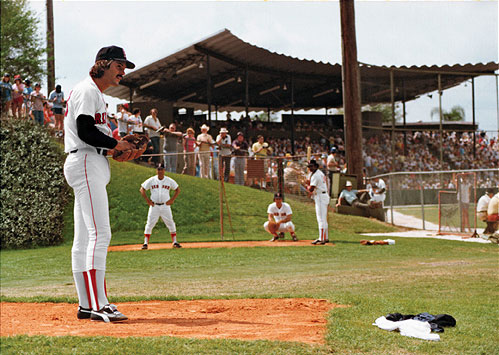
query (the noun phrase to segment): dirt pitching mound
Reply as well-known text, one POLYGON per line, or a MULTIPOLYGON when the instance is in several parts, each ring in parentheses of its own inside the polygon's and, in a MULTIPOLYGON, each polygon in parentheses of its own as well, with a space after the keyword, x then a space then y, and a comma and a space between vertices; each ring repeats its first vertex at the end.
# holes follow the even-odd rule
MULTIPOLYGON (((249 247, 273 247, 296 246, 312 246, 311 244, 312 240, 300 240, 295 242, 290 240, 286 240, 282 241, 273 242, 267 241, 231 241, 209 242, 181 243, 182 248, 226 248, 249 247)), ((124 251, 141 250, 142 244, 137 244, 133 245, 127 245, 111 246, 107 249, 110 251, 124 251)), ((153 243, 149 245, 148 250, 167 249, 172 249, 172 243, 153 243)), ((335 245, 331 243, 327 243, 329 244, 317 246, 318 247, 326 247, 335 245)))
POLYGON ((328 311, 337 307, 345 307, 320 299, 238 299, 232 300, 153 301, 118 303, 119 310, 129 317, 128 321, 116 323, 106 323, 88 320, 78 320, 76 316, 77 306, 73 304, 61 303, 1 303, 1 321, 0 336, 25 335, 68 336, 99 336, 126 337, 167 336, 193 338, 228 338, 246 340, 256 340, 260 339, 284 341, 293 341, 314 344, 323 344, 326 325, 326 316, 328 311))

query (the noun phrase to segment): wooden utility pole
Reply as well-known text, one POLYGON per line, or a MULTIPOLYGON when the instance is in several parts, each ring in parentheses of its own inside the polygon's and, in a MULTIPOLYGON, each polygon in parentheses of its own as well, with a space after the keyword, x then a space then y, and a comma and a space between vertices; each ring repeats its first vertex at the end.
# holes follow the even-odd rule
POLYGON ((362 148, 362 129, 360 91, 360 76, 357 58, 355 23, 354 4, 354 0, 340 0, 341 33, 342 45, 342 75, 343 93, 344 123, 347 170, 348 174, 356 174, 358 179, 358 186, 362 185, 362 169, 363 165, 362 148))
POLYGON ((54 30, 53 7, 53 0, 46 0, 47 16, 47 92, 50 93, 54 89, 55 85, 55 61, 54 38, 54 30))

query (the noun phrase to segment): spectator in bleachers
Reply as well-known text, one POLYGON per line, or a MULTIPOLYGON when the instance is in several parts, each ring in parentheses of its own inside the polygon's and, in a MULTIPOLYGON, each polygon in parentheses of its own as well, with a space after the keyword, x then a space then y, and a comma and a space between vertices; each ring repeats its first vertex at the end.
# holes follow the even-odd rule
MULTIPOLYGON (((224 181, 226 182, 229 181, 230 171, 232 141, 227 128, 222 127, 219 134, 216 138, 216 143, 218 144, 221 157, 224 181)), ((229 117, 230 119, 230 115, 228 112, 229 117)))
MULTIPOLYGON (((158 111, 155 107, 150 110, 150 115, 145 118, 144 125, 152 145, 153 149, 151 154, 158 154, 160 151, 160 133, 156 131, 161 127, 160 119, 157 116, 158 111)), ((159 156, 153 156, 151 160, 154 166, 158 166, 159 160, 159 156)))
POLYGON ((194 136, 195 133, 193 128, 190 127, 186 130, 186 134, 183 135, 183 144, 184 158, 185 164, 182 173, 187 175, 196 176, 196 160, 195 153, 196 143, 196 139, 194 136))
POLYGON ((170 154, 164 157, 167 171, 175 173, 177 172, 177 154, 179 151, 179 147, 182 143, 182 133, 179 131, 177 131, 177 127, 175 123, 171 123, 168 129, 164 129, 161 131, 165 134, 164 145, 164 153, 170 154))
POLYGON ((199 157, 200 173, 200 177, 208 179, 210 178, 210 169, 211 171, 210 159, 211 149, 215 142, 210 134, 208 134, 209 127, 205 123, 201 127, 201 134, 197 135, 196 143, 199 148, 199 157))
POLYGON ((245 168, 246 158, 245 158, 248 154, 249 145, 244 138, 244 134, 241 132, 237 132, 237 138, 233 141, 232 145, 233 149, 233 153, 235 157, 235 184, 244 185, 245 180, 244 173, 245 168))

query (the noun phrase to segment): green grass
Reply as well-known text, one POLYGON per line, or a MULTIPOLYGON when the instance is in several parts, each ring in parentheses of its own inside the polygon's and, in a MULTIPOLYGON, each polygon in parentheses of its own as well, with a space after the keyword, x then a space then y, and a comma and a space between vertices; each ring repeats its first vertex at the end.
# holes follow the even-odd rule
MULTIPOLYGON (((431 239, 394 238, 397 244, 390 246, 361 246, 359 232, 390 232, 393 228, 369 219, 332 214, 330 218, 330 239, 335 240, 336 246, 234 248, 230 249, 178 249, 119 252, 109 252, 107 278, 110 301, 115 302, 155 299, 159 300, 256 297, 264 298, 299 297, 325 298, 335 303, 350 305, 350 308, 335 308, 329 312, 325 346, 311 346, 298 343, 267 341, 201 340, 165 337, 153 338, 135 338, 14 336, 1 338, 1 354, 31 353, 36 354, 154 353, 177 354, 321 354, 334 352, 340 354, 495 354, 499 348, 497 332, 499 314, 497 285, 498 246, 431 239), (376 318, 391 312, 410 313, 449 313, 457 319, 457 327, 445 330, 439 343, 402 337, 398 334, 381 330, 371 325, 376 318)), ((67 207, 66 241, 62 246, 25 250, 1 250, 1 293, 3 301, 27 301, 76 302, 70 262, 71 236, 71 206, 67 207)), ((113 244, 141 243, 147 208, 138 191, 141 182, 153 174, 153 170, 130 164, 113 164, 113 179, 109 187, 111 214, 113 218, 113 244)), ((218 225, 218 192, 216 182, 175 175, 182 191, 173 211, 181 242, 219 240, 218 225), (193 207, 203 211, 215 208, 217 212, 193 213, 193 207)), ((266 208, 272 198, 271 194, 228 184, 227 189, 236 240, 262 240, 268 238, 261 226, 266 217, 266 208)), ((294 211, 294 219, 300 238, 315 238, 317 231, 313 204, 289 199, 294 211)), ((153 231, 153 241, 162 242, 169 241, 168 230, 162 225, 153 231)), ((233 239, 229 231, 225 239, 233 239)))
MULTIPOLYGON (((424 205, 424 217, 425 221, 433 223, 439 225, 438 206, 432 205, 424 205)), ((460 223, 459 206, 451 206, 445 208, 455 208, 456 210, 452 217, 443 219, 442 222, 444 226, 452 227, 452 230, 459 229, 460 223)), ((393 209, 398 212, 418 218, 422 219, 421 206, 413 206, 409 207, 399 207, 393 209)), ((471 227, 474 222, 474 205, 470 205, 469 210, 469 221, 471 227)), ((486 224, 482 221, 477 218, 477 228, 485 228, 486 224)))

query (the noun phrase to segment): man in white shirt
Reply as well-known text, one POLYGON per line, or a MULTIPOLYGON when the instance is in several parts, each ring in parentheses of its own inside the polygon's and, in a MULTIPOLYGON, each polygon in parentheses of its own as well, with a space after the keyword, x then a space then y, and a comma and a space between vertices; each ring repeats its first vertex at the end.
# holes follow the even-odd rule
POLYGON ((386 185, 383 179, 382 179, 378 177, 371 178, 371 182, 368 189, 370 197, 371 197, 372 201, 381 205, 382 207, 386 197, 386 185))
POLYGON ((220 128, 220 134, 216 138, 216 142, 220 148, 220 153, 221 157, 224 180, 226 183, 229 179, 230 173, 230 168, 232 141, 230 135, 228 135, 228 130, 224 127, 220 128))
POLYGON ((276 193, 274 196, 274 202, 269 205, 267 210, 268 216, 268 220, 263 225, 265 230, 273 235, 273 239, 269 240, 273 242, 279 239, 284 239, 285 232, 290 232, 293 241, 298 241, 297 237, 295 233, 295 227, 291 220, 292 220, 292 211, 290 205, 287 203, 283 202, 283 197, 281 193, 276 193), (268 227, 270 222, 277 222, 277 231, 279 234, 271 232, 268 227))
POLYGON ((148 249, 149 240, 153 229, 160 216, 171 234, 173 248, 181 248, 181 245, 177 242, 176 233, 176 227, 171 210, 171 206, 180 193, 180 189, 176 181, 166 176, 165 175, 165 169, 163 165, 159 165, 157 168, 157 175, 146 180, 140 187, 140 193, 150 207, 148 213, 147 221, 144 232, 144 243, 142 247, 143 250, 148 249), (146 190, 150 190, 150 198, 146 195, 146 190), (174 195, 170 197, 170 191, 174 190, 174 195))
POLYGON ((316 215, 318 223, 319 233, 319 238, 311 243, 315 245, 323 245, 329 242, 328 235, 328 224, 327 215, 330 198, 328 193, 327 184, 327 179, 323 172, 319 168, 318 163, 314 160, 310 160, 307 166, 310 172, 307 179, 307 190, 311 198, 315 201, 316 215))
POLYGON ((133 126, 132 131, 134 134, 144 134, 143 122, 141 116, 140 117, 141 112, 140 109, 136 108, 133 111, 133 115, 129 119, 133 122, 133 126))
POLYGON ((127 135, 129 131, 129 125, 131 122, 129 118, 128 107, 129 107, 127 103, 118 106, 118 112, 116 116, 118 123, 118 131, 120 136, 123 137, 127 135))
MULTIPOLYGON (((152 154, 158 154, 160 150, 160 133, 156 131, 161 127, 160 119, 156 116, 158 112, 156 108, 152 108, 150 111, 150 115, 146 117, 143 125, 146 129, 152 145, 153 146, 153 150, 152 154)), ((156 166, 159 161, 159 156, 153 156, 152 161, 156 166)))

